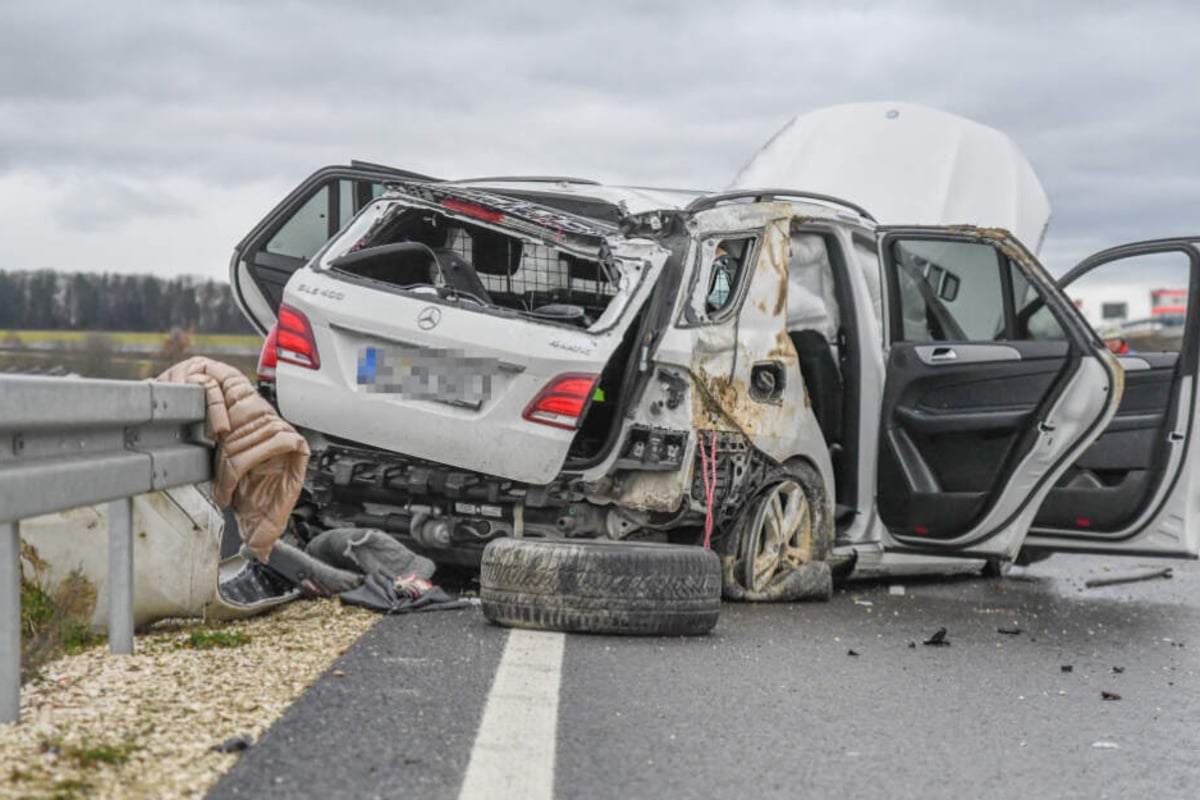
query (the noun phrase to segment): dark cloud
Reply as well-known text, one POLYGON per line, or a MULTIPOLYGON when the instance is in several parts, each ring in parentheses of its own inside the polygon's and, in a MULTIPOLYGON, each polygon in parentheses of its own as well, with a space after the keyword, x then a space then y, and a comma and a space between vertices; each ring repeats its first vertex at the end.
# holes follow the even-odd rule
MULTIPOLYGON (((1200 124, 1190 80, 1199 62, 1190 40, 1200 14, 1190 3, 1055 2, 775 3, 626 2, 547 5, 529 0, 502 3, 144 2, 140 1, 9 3, 0 33, 0 179, 35 173, 60 189, 45 210, 46 224, 60 229, 119 230, 123 218, 173 220, 188 208, 203 217, 213 196, 236 190, 281 193, 319 164, 364 158, 451 177, 483 173, 561 173, 646 184, 722 187, 761 143, 795 113, 841 102, 888 99, 920 101, 1007 131, 1037 166, 1056 209, 1045 251, 1063 262, 1119 240, 1188 229, 1199 192, 1200 155, 1189 139, 1200 124), (165 188, 172 181, 188 180, 201 188, 183 201, 165 188)), ((232 245, 240 231, 221 231, 232 245)))

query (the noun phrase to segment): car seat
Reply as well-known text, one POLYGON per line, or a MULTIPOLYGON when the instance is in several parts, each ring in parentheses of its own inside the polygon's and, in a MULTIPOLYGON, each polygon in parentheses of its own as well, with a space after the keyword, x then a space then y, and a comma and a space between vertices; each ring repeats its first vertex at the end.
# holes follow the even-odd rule
POLYGON ((473 266, 463 258, 452 250, 444 248, 434 250, 445 285, 461 293, 475 297, 481 302, 488 304, 492 304, 492 299, 473 266))
POLYGON ((800 368, 815 415, 828 446, 840 444, 842 429, 842 379, 829 342, 822 334, 814 330, 801 330, 788 333, 798 355, 800 368))

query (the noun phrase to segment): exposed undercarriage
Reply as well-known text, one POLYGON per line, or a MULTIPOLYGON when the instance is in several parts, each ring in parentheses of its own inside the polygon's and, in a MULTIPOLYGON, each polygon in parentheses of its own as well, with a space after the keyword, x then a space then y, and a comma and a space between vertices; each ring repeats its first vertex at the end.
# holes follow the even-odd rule
POLYGON ((691 482, 674 510, 638 510, 639 482, 645 477, 685 468, 681 451, 674 461, 663 462, 663 449, 679 446, 656 432, 635 428, 622 447, 622 457, 610 473, 593 482, 565 472, 549 484, 536 486, 462 470, 349 443, 330 443, 314 455, 309 471, 305 530, 350 526, 379 528, 443 562, 476 564, 486 543, 500 537, 631 539, 696 544, 703 542, 709 503, 703 468, 708 467, 711 487, 712 545, 721 552, 731 546, 738 519, 755 491, 769 481, 773 468, 769 459, 749 446, 741 434, 717 434, 713 469, 712 433, 701 433, 707 455, 695 451, 691 482), (660 459, 656 465, 637 463, 648 458, 660 459))

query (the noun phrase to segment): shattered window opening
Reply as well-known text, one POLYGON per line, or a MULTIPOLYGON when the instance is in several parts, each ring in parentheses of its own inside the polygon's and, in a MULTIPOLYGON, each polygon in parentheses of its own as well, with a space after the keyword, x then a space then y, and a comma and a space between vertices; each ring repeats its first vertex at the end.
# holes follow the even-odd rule
POLYGON ((439 292, 468 298, 483 306, 513 310, 538 318, 587 327, 600 318, 620 291, 601 261, 582 257, 525 235, 472 223, 431 210, 392 201, 377 202, 375 213, 367 212, 352 223, 339 242, 353 242, 344 251, 334 242, 323 265, 342 273, 359 276, 404 289, 437 288, 439 292))
POLYGON ((715 322, 725 318, 732 312, 752 269, 758 237, 754 236, 714 236, 703 240, 700 244, 698 255, 699 267, 693 284, 694 289, 689 308, 697 321, 715 322))

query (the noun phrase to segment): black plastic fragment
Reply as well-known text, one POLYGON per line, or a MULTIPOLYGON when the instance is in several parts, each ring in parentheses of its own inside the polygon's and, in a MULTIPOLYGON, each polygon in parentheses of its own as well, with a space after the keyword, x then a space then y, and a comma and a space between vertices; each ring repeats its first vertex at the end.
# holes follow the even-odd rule
POLYGON ((941 627, 928 639, 922 642, 924 645, 937 647, 950 646, 951 643, 946 639, 947 631, 946 627, 941 627))
POLYGON ((230 753, 241 752, 246 750, 254 744, 253 736, 249 734, 230 737, 211 748, 213 751, 221 753, 230 753))

